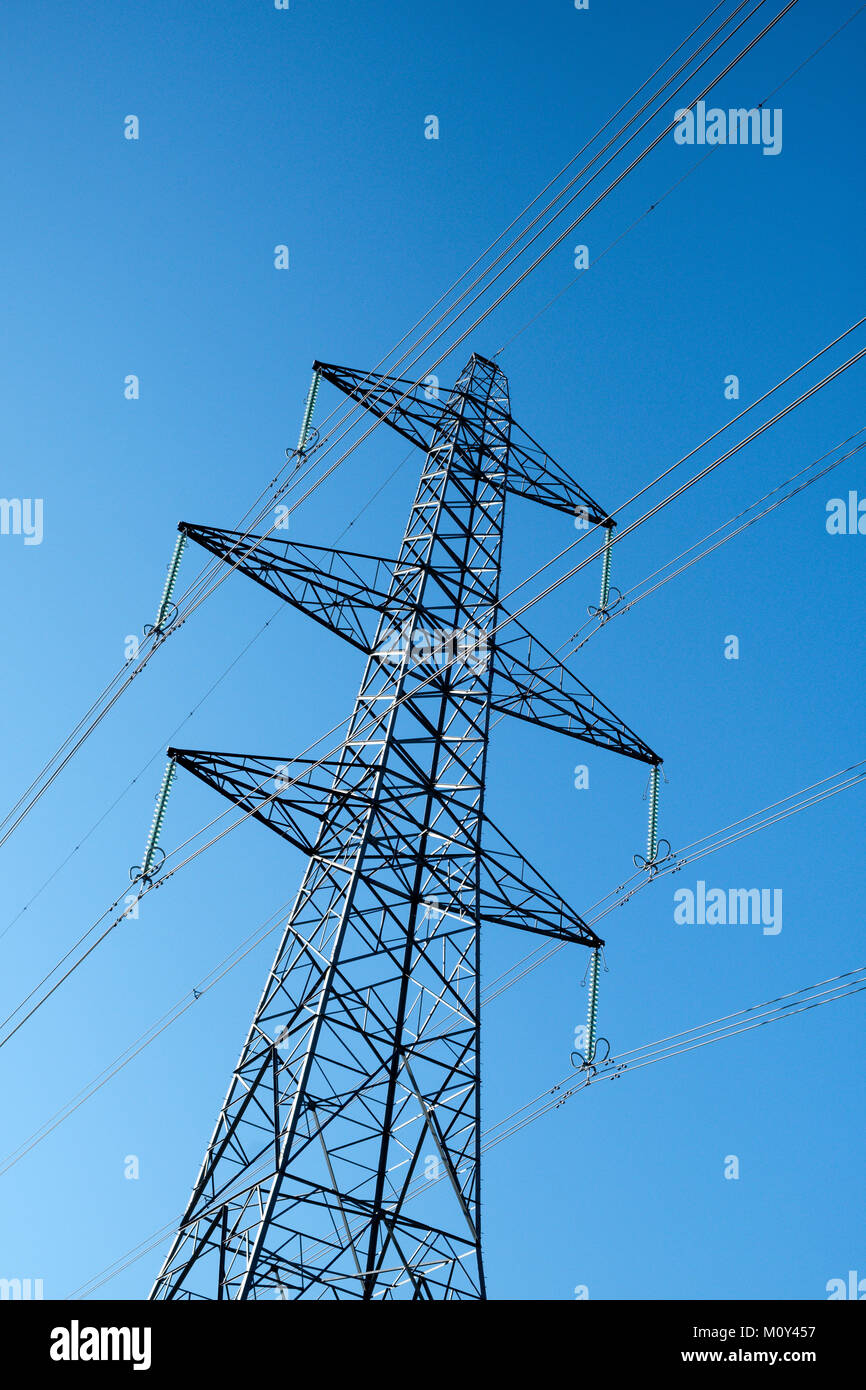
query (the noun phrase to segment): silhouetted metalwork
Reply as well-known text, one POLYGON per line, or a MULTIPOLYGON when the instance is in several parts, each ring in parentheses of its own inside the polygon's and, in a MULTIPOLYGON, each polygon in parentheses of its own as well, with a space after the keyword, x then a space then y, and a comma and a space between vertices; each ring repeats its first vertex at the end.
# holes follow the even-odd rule
POLYGON ((501 925, 597 949, 604 943, 489 819, 483 806, 490 715, 501 711, 652 765, 658 756, 518 622, 508 622, 498 599, 505 496, 510 492, 610 527, 608 515, 511 418, 507 380, 496 364, 474 355, 443 403, 407 382, 317 363, 313 369, 422 448, 426 459, 397 560, 184 524, 181 531, 361 650, 367 663, 340 753, 320 760, 171 749, 173 759, 309 856, 306 870, 186 1211, 151 1296, 159 1298, 479 1299, 485 1297, 479 1190, 480 932, 501 925))

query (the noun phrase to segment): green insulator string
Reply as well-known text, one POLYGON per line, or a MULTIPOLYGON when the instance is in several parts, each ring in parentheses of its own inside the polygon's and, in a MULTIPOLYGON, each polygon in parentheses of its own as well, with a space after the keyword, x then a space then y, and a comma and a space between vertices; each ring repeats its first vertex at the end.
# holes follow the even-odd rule
POLYGON ((167 801, 176 770, 176 764, 173 759, 168 762, 165 770, 147 842, 141 869, 141 877, 146 880, 149 876, 153 861, 159 846, 159 839, 163 823, 167 801))
POLYGON ((659 788, 660 776, 660 764, 654 764, 651 768, 649 798, 649 809, 646 864, 651 866, 655 861, 658 850, 658 837, 657 833, 659 788))
POLYGON ((156 632, 161 632, 162 626, 170 607, 182 556, 186 544, 187 536, 181 533, 177 537, 164 588, 160 602, 154 627, 156 632))
POLYGON ((321 377, 319 371, 314 371, 306 402, 305 409, 296 451, 300 455, 305 448, 313 416, 321 377))
POLYGON ((593 950, 590 971, 588 1003, 587 1025, 586 1062, 591 1065, 595 1057, 597 1026, 598 985, 600 947, 593 950))
POLYGON ((599 610, 602 616, 606 613, 610 590, 611 552, 612 548, 612 527, 607 527, 604 546, 599 610))

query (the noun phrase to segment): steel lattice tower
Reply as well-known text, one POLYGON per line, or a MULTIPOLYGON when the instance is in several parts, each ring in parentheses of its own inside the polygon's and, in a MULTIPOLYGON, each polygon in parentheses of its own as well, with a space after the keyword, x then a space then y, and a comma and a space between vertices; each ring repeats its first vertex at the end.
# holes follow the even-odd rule
POLYGON ((505 712, 653 765, 660 759, 516 620, 494 634, 506 616, 498 599, 506 493, 511 492, 610 528, 608 515, 511 419, 507 379, 496 364, 473 355, 444 404, 410 382, 316 363, 314 370, 425 450, 424 466, 397 561, 182 523, 180 530, 362 650, 367 663, 340 755, 321 761, 172 749, 169 755, 309 856, 306 870, 188 1205, 151 1298, 481 1299, 485 1296, 480 1234, 480 942, 482 929, 504 925, 592 947, 601 941, 489 819, 483 804, 490 714, 505 712))

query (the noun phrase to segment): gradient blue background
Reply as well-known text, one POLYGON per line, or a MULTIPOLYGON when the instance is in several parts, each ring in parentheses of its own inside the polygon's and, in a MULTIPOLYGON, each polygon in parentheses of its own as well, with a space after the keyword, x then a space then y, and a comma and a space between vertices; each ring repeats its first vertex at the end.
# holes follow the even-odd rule
MULTIPOLYGON (((43 545, 0 537, 4 813, 123 659, 124 638, 152 620, 179 518, 233 527, 296 440, 312 358, 371 367, 704 15, 704 5, 502 0, 444 0, 438 5, 297 0, 283 13, 267 2, 18 4, 4 6, 3 193, 5 496, 45 498, 43 545), (273 269, 275 244, 290 245, 291 270, 273 269), (140 116, 140 141, 123 139, 126 114, 140 116), (126 374, 140 376, 141 399, 124 400, 126 374), (440 116, 441 139, 423 139, 427 114, 440 116)), ((492 1297, 569 1299, 585 1283, 592 1298, 824 1298, 827 1280, 865 1269, 862 996, 594 1088, 490 1153, 485 1172, 486 1263, 492 1297), (740 1181, 723 1180, 725 1154, 740 1156, 740 1181)), ((782 154, 722 147, 502 354, 516 418, 610 508, 732 416, 722 380, 738 373, 743 406, 860 316, 862 300, 864 15, 772 99, 784 112, 782 154)), ((580 653, 579 674, 665 757, 661 829, 676 847, 863 757, 863 538, 826 535, 825 501, 866 485, 862 455, 609 627, 580 653), (729 633, 740 636, 740 661, 722 658, 729 633)), ((856 789, 653 886, 608 920, 600 1021, 615 1050, 634 1047, 862 963, 863 792, 856 789), (701 877, 713 885, 783 888, 784 929, 675 927, 672 891, 701 877)), ((63 1297, 182 1210, 273 952, 273 937, 0 1182, 0 1277, 43 1277, 46 1297, 63 1297), (140 1157, 140 1180, 123 1178, 128 1154, 140 1157)), ((109 816, 0 941, 0 1001, 4 1015, 119 892, 141 854, 169 736, 276 607, 264 591, 234 576, 164 648, 1 853, 4 928, 151 756, 158 754, 109 816)), ((156 893, 1 1052, 4 1154, 13 1149, 296 890, 303 861, 260 827, 247 824, 156 893)), ((627 876, 645 840, 644 768, 525 725, 499 724, 490 756, 489 812, 581 911, 627 876), (575 764, 589 764, 590 790, 572 788, 575 764)), ((356 653, 286 608, 176 736, 181 746, 295 754, 349 711, 361 668, 356 653)), ((860 365, 616 549, 613 582, 625 588, 865 423, 860 365)), ((491 1123, 566 1074, 574 1029, 585 1017, 584 954, 575 948, 542 967, 486 1010, 484 1116, 491 1123)), ((573 277, 572 244, 603 250, 698 158, 669 138, 440 370, 450 382, 472 349, 490 356, 573 277)), ((756 105, 853 10, 837 0, 804 0, 717 89, 721 107, 756 105)), ((292 537, 332 545, 406 451, 382 428, 292 517, 292 537)), ((575 538, 569 519, 512 499, 505 536, 505 589, 575 538)), ((418 475, 414 458, 350 530, 353 548, 395 552, 418 475)), ((534 609, 529 624, 554 646, 568 638, 598 595, 595 566, 534 609)), ((225 808, 215 794, 180 774, 163 837, 169 849, 225 808)), ((164 1243, 101 1290, 110 1297, 144 1297, 163 1257, 164 1243)), ((487 981, 533 946, 530 938, 486 936, 487 981)), ((320 418, 338 401, 323 387, 320 418)), ((183 584, 201 563, 188 551, 183 584)))

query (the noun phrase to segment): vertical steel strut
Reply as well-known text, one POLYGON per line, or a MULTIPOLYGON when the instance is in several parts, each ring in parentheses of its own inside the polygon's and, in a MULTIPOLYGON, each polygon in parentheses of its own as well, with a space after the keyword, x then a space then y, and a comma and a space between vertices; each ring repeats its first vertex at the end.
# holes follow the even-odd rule
MULTIPOLYGON (((408 383, 317 363, 298 448, 306 443, 320 373, 424 449, 424 463, 398 558, 394 562, 263 537, 251 542, 239 567, 360 647, 366 664, 343 747, 316 768, 321 789, 263 758, 173 750, 175 757, 308 854, 306 869, 186 1210, 150 1297, 169 1299, 484 1299, 480 1174, 480 923, 505 923, 595 947, 603 943, 501 835, 499 851, 483 848, 494 829, 484 809, 490 711, 495 707, 648 763, 657 756, 521 626, 496 638, 505 501, 508 490, 567 514, 580 501, 597 521, 607 516, 511 417, 507 379, 495 364, 474 354, 445 400, 431 403, 408 383), (302 827, 315 791, 314 829, 302 827)), ((187 531, 219 556, 235 556, 236 537, 183 523, 187 531)), ((594 1038, 598 959, 594 951, 591 1030, 594 1038)))

